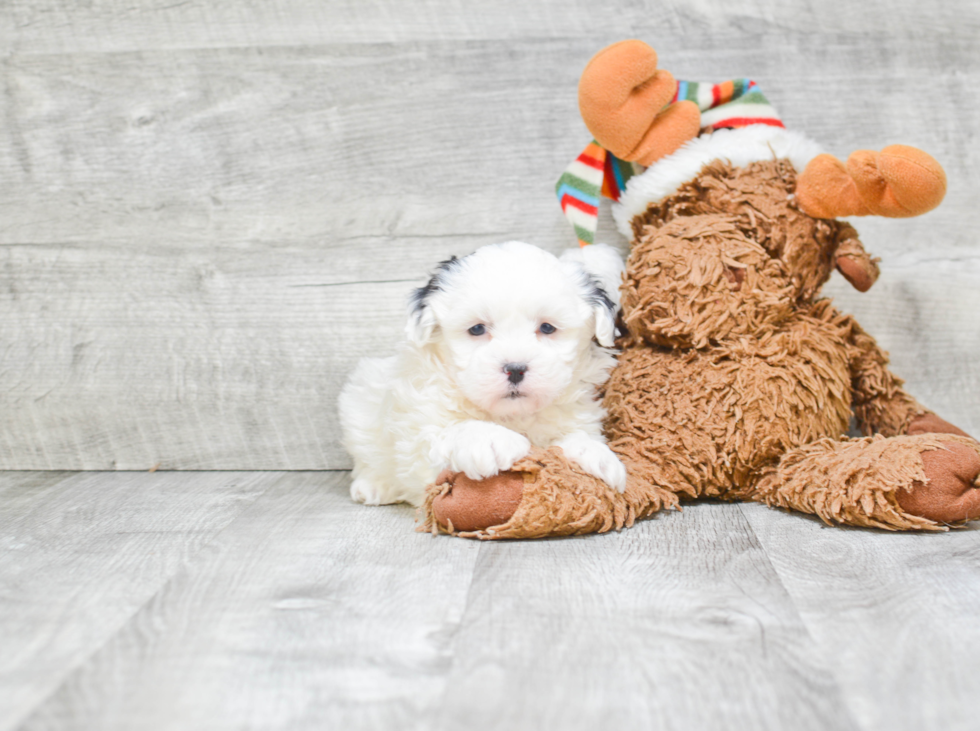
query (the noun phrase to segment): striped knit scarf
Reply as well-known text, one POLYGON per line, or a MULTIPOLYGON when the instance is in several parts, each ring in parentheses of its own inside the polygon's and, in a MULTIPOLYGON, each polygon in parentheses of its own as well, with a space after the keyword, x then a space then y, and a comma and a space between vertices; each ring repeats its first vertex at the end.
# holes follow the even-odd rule
MULTIPOLYGON (((627 181, 634 175, 643 171, 643 166, 619 159, 593 140, 564 172, 556 185, 556 192, 564 214, 573 226, 581 247, 594 243, 597 225, 600 196, 618 201, 627 181)), ((682 100, 694 101, 701 110, 702 134, 716 129, 745 127, 754 124, 763 124, 780 127, 784 126, 776 112, 763 95, 754 82, 748 79, 737 79, 716 84, 680 81, 672 103, 682 100)))

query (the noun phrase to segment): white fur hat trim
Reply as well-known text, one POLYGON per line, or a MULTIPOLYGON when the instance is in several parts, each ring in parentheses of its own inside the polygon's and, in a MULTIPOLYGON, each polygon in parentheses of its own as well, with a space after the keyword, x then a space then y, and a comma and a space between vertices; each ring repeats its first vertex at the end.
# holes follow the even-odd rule
POLYGON ((801 134, 779 127, 764 125, 753 125, 748 127, 733 129, 721 129, 687 142, 673 154, 658 161, 641 174, 631 177, 618 204, 613 205, 612 212, 618 229, 627 239, 632 238, 631 221, 635 216, 644 212, 649 204, 674 194, 685 183, 695 178, 705 165, 717 159, 725 159, 735 166, 743 166, 752 162, 785 158, 790 160, 797 172, 802 172, 809 161, 822 152, 818 144, 801 134))

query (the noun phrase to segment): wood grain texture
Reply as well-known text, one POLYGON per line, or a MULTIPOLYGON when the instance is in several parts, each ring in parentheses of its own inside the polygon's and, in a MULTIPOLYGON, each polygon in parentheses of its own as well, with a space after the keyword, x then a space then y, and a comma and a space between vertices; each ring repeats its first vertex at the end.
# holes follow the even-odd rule
POLYGON ((108 257, 98 262, 80 256, 91 276, 64 276, 74 254, 26 248, 22 260, 55 257, 30 286, 40 293, 72 281, 72 288, 55 298, 39 295, 35 312, 0 323, 0 335, 8 344, 8 358, 25 366, 6 371, 6 407, 0 422, 0 463, 4 466, 57 468, 66 454, 76 454, 77 468, 130 469, 260 469, 271 464, 323 468, 347 463, 340 449, 335 400, 343 378, 360 356, 376 353, 383 339, 391 350, 403 327, 407 283, 322 283, 302 270, 303 261, 295 261, 292 275, 283 264, 271 272, 265 258, 199 261, 191 257, 108 257), (104 274, 112 268, 120 285, 106 292, 104 274), (144 278, 146 270, 156 272, 149 292, 144 278))
MULTIPOLYGON (((0 170, 4 175, 0 244, 98 244, 117 242, 129 248, 208 247, 221 242, 308 246, 345 242, 352 253, 365 238, 386 238, 391 254, 443 236, 521 236, 551 246, 573 243, 553 198, 554 181, 589 136, 577 112, 575 87, 582 65, 601 44, 594 40, 525 40, 463 43, 449 41, 260 49, 211 49, 110 54, 12 55, 4 58, 6 122, 0 130, 0 170)), ((928 247, 975 246, 962 217, 976 223, 971 194, 980 177, 967 123, 980 108, 980 96, 969 84, 980 72, 971 40, 944 39, 941 51, 933 39, 884 46, 884 39, 795 36, 764 27, 762 33, 720 37, 716 45, 681 35, 658 42, 662 64, 682 78, 713 79, 751 71, 792 128, 804 131, 836 154, 898 141, 927 147, 947 168, 951 190, 942 210, 886 227, 890 242, 912 246, 929 231, 928 247), (893 90, 897 83, 916 90, 915 104, 893 90), (836 52, 824 60, 827 42, 836 52)))
POLYGON ((739 505, 754 530, 813 639, 837 681, 848 708, 862 728, 900 731, 918 729, 974 730, 980 717, 980 697, 973 682, 980 670, 980 532, 976 528, 932 536, 886 535, 872 530, 828 528, 815 520, 771 510, 760 505, 739 505))
POLYGON ((404 505, 369 509, 350 502, 348 474, 284 473, 219 536, 198 559, 176 574, 109 642, 76 671, 18 729, 104 729, 163 728, 370 729, 416 728, 423 711, 440 700, 451 664, 451 640, 462 618, 480 544, 458 540, 442 540, 414 532, 414 511, 404 505))
MULTIPOLYGON (((0 84, 3 90, 0 165, 0 469, 347 469, 334 414, 338 389, 359 355, 390 352, 400 332, 404 297, 437 261, 490 242, 520 238, 557 252, 575 241, 553 198, 554 179, 589 138, 576 110, 575 87, 581 67, 601 45, 631 35, 653 42, 664 66, 682 78, 713 80, 747 74, 757 79, 791 128, 805 131, 837 154, 897 142, 921 145, 944 163, 950 191, 942 208, 916 220, 857 222, 868 249, 884 258, 885 277, 867 297, 840 300, 889 349, 914 393, 966 428, 978 429, 976 278, 980 269, 980 211, 973 202, 980 179, 974 120, 980 118, 980 60, 974 50, 980 7, 962 0, 931 9, 905 1, 889 5, 676 2, 611 6, 597 17, 592 4, 528 7, 504 1, 463 9, 436 3, 275 2, 87 3, 13 1, 0 12, 0 84)), ((603 211, 599 238, 625 246, 603 211)))
POLYGON ((58 0, 9 0, 1 36, 17 54, 112 51, 169 48, 262 46, 299 44, 397 42, 420 40, 509 40, 523 38, 598 38, 598 47, 626 36, 664 38, 692 32, 692 26, 706 34, 760 33, 760 26, 770 26, 790 33, 883 36, 907 41, 915 33, 947 33, 953 37, 975 37, 980 25, 976 8, 963 0, 932 6, 907 0, 894 0, 884 9, 881 3, 854 4, 845 0, 830 0, 820 3, 773 3, 763 0, 668 2, 608 2, 599 13, 593 3, 577 0, 556 6, 531 4, 508 0, 465 5, 426 0, 405 4, 343 0, 317 4, 308 0, 231 0, 127 3, 122 0, 99 0, 75 7, 58 0))
POLYGON ((1 473, 0 478, 0 633, 3 649, 0 658, 0 729, 12 728, 127 622, 180 568, 188 563, 240 512, 274 481, 267 473, 95 474, 69 476, 57 473, 1 473))
MULTIPOLYGON (((325 283, 305 266, 310 258, 298 254, 280 259, 276 268, 268 267, 263 251, 250 258, 232 254, 205 262, 191 255, 106 257, 94 262, 88 252, 13 247, 5 253, 39 274, 22 288, 21 304, 31 309, 0 321, 0 338, 7 343, 7 362, 23 364, 4 371, 6 407, 0 416, 0 464, 7 468, 150 469, 262 469, 272 465, 324 469, 351 465, 339 445, 340 432, 335 413, 336 394, 359 356, 390 353, 401 335, 406 291, 423 280, 381 283, 325 283), (142 271, 154 270, 154 289, 148 291, 142 271), (78 267, 92 271, 91 276, 74 277, 66 273, 78 267), (121 284, 106 292, 103 273, 121 284), (58 298, 44 294, 60 287, 58 298)), ((860 313, 860 321, 891 352, 894 367, 921 401, 971 433, 980 434, 980 371, 975 367, 980 336, 980 292, 975 288, 980 266, 967 261, 957 266, 885 266, 882 278, 870 292, 861 296, 837 277, 830 287, 843 310, 860 313)))
POLYGON ((755 505, 702 503, 654 518, 618 534, 568 539, 489 544, 415 533, 412 509, 402 506, 370 508, 350 503, 348 473, 45 473, 0 473, 0 729, 283 729, 541 729, 647 728, 668 729, 853 729, 885 731, 925 728, 972 729, 979 710, 973 680, 980 669, 980 530, 925 537, 825 527, 816 520, 755 505))
POLYGON ((539 729, 653 728, 660 729, 858 729, 842 703, 840 690, 815 651, 810 636, 747 523, 728 505, 701 504, 686 507, 683 514, 667 514, 618 534, 564 540, 486 544, 480 554, 466 612, 454 643, 454 662, 443 704, 433 720, 432 728, 539 729))

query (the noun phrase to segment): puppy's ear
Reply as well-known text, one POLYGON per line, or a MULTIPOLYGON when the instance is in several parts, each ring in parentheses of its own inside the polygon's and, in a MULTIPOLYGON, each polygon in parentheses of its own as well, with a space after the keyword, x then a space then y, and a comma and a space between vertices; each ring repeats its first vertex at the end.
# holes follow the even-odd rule
POLYGON ((420 308, 410 311, 408 320, 406 324, 406 336, 411 343, 418 346, 423 346, 432 340, 436 322, 431 310, 427 305, 420 308))
POLYGON ((410 299, 408 320, 406 326, 406 335, 409 341, 418 346, 423 346, 432 340, 437 323, 436 319, 431 307, 431 300, 436 293, 443 290, 447 275, 457 266, 459 259, 454 256, 439 264, 435 272, 426 284, 413 292, 410 299))
POLYGON ((622 254, 613 247, 602 243, 568 249, 560 256, 560 261, 575 264, 580 267, 595 280, 618 309, 620 305, 620 288, 622 283, 625 266, 622 254))
POLYGON ((592 305, 595 321, 595 336, 600 345, 607 347, 614 347, 616 334, 615 320, 618 308, 600 286, 596 285, 590 295, 590 301, 592 305))
POLYGON ((615 325, 616 316, 620 307, 619 298, 619 289, 625 269, 623 259, 619 252, 612 247, 602 244, 595 244, 584 247, 566 250, 559 259, 563 265, 572 269, 578 273, 583 296, 592 309, 595 322, 595 336, 600 345, 607 347, 613 347, 617 333, 615 325))

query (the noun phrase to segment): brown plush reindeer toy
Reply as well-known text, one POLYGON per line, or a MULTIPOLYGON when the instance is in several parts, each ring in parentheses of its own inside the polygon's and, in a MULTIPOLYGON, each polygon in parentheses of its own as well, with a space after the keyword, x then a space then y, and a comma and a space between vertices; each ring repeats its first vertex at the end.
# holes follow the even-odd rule
MULTIPOLYGON (((607 441, 628 468, 626 492, 615 492, 565 459, 560 449, 535 450, 506 473, 481 481, 444 472, 420 509, 424 529, 480 538, 527 538, 616 530, 679 502, 679 497, 758 501, 817 515, 827 522, 901 530, 937 530, 980 517, 980 444, 918 403, 889 369, 887 356, 853 318, 839 312, 818 294, 834 268, 862 292, 878 278, 877 265, 865 252, 853 228, 835 217, 856 215, 917 216, 937 206, 945 192, 945 175, 936 161, 918 149, 901 146, 853 153, 844 165, 803 136, 786 130, 752 81, 713 85, 678 82, 657 67, 657 55, 648 45, 632 39, 603 49, 585 68, 579 86, 580 110, 596 141, 578 161, 605 174, 604 188, 619 200, 613 216, 633 242, 621 291, 623 311, 619 362, 604 390, 607 441), (620 196, 618 188, 633 162, 647 167, 620 196), (867 437, 844 437, 852 413, 867 437)), ((580 194, 572 217, 581 238, 591 237, 588 180, 578 179, 580 194)))

